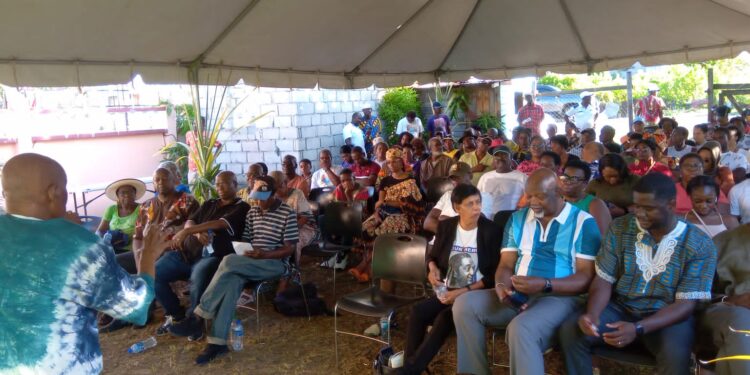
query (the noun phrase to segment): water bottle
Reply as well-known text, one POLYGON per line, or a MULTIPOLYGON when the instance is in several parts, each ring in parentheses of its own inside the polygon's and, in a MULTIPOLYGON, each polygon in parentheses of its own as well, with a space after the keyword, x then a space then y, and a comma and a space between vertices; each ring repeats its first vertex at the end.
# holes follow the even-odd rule
POLYGON ((107 231, 108 232, 105 232, 102 238, 104 243, 109 245, 110 243, 111 245, 112 236, 111 232, 107 231))
POLYGON ((388 317, 381 317, 380 322, 380 329, 381 339, 384 341, 389 342, 389 326, 390 322, 388 317))
POLYGON ((433 289, 438 299, 443 299, 445 296, 448 290, 446 285, 444 284, 440 284, 434 287, 433 288, 433 289))
POLYGON ((214 252, 213 244, 214 234, 213 230, 208 230, 208 244, 204 246, 203 253, 203 257, 206 257, 211 256, 214 252))
POLYGON ((231 347, 233 351, 241 351, 243 348, 244 330, 240 319, 237 319, 231 323, 231 347))
POLYGON ((128 353, 133 354, 140 353, 157 345, 157 341, 155 337, 152 336, 145 340, 138 342, 134 344, 128 349, 128 353))

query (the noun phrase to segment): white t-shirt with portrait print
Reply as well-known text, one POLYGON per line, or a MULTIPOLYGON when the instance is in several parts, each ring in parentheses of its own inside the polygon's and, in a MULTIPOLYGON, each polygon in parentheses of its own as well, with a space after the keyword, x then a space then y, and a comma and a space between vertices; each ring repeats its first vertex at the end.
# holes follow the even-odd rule
POLYGON ((449 256, 449 265, 446 276, 445 285, 449 288, 463 288, 474 283, 483 277, 478 268, 477 239, 478 227, 468 231, 463 229, 459 224, 456 230, 456 237, 449 256))

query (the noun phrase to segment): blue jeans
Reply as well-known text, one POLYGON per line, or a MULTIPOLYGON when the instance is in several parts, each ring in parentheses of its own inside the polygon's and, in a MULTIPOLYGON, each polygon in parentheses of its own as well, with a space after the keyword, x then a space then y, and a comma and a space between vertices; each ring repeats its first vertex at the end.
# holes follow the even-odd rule
POLYGON ((212 327, 207 339, 208 344, 226 345, 231 324, 236 308, 236 304, 246 283, 252 281, 262 281, 281 277, 287 269, 284 263, 281 259, 256 259, 234 254, 225 257, 220 264, 215 276, 201 298, 200 303, 194 310, 195 314, 206 319, 213 319, 212 327))
POLYGON ((178 251, 171 251, 162 256, 156 263, 156 274, 154 286, 156 298, 166 311, 166 315, 171 315, 176 320, 180 320, 185 317, 185 311, 181 306, 178 298, 172 289, 169 283, 179 280, 190 280, 190 312, 197 306, 201 296, 207 287, 218 267, 221 259, 214 257, 206 257, 199 260, 192 265, 188 264, 178 251))
MULTIPOLYGON (((655 357, 657 364, 657 373, 663 375, 690 374, 691 354, 694 337, 694 318, 690 318, 654 332, 650 332, 635 340, 630 346, 641 344, 655 357)), ((585 374, 592 374, 591 347, 596 346, 607 345, 601 338, 586 336, 580 329, 578 325, 579 314, 574 314, 560 327, 559 334, 560 345, 564 356, 566 368, 569 375, 585 374)), ((601 334, 614 330, 605 325, 619 321, 635 322, 641 319, 627 313, 619 306, 610 302, 600 316, 598 330, 601 334)))

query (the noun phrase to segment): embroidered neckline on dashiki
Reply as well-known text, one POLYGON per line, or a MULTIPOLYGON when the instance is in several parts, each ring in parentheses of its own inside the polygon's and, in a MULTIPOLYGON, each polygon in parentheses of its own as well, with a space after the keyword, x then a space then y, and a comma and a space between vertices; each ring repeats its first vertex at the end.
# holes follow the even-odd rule
POLYGON ((684 222, 678 221, 674 229, 662 238, 658 245, 656 253, 653 253, 653 247, 644 242, 643 239, 648 232, 641 227, 637 220, 635 221, 639 231, 636 236, 637 240, 635 244, 636 263, 642 274, 642 278, 646 283, 642 291, 645 292, 647 285, 654 276, 664 271, 671 258, 677 243, 677 238, 683 233, 687 226, 684 222))

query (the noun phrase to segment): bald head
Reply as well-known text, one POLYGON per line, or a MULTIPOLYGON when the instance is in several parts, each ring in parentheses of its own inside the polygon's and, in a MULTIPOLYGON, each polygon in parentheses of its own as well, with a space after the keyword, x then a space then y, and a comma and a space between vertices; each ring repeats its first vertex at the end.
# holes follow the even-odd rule
POLYGON ((64 217, 67 200, 67 177, 61 165, 51 158, 37 154, 25 153, 12 158, 4 165, 2 173, 2 185, 8 213, 44 219, 64 217))
POLYGON ((528 198, 529 206, 537 219, 555 217, 561 210, 565 203, 561 195, 557 182, 557 174, 552 170, 545 168, 539 168, 530 175, 526 183, 525 192, 528 198))

